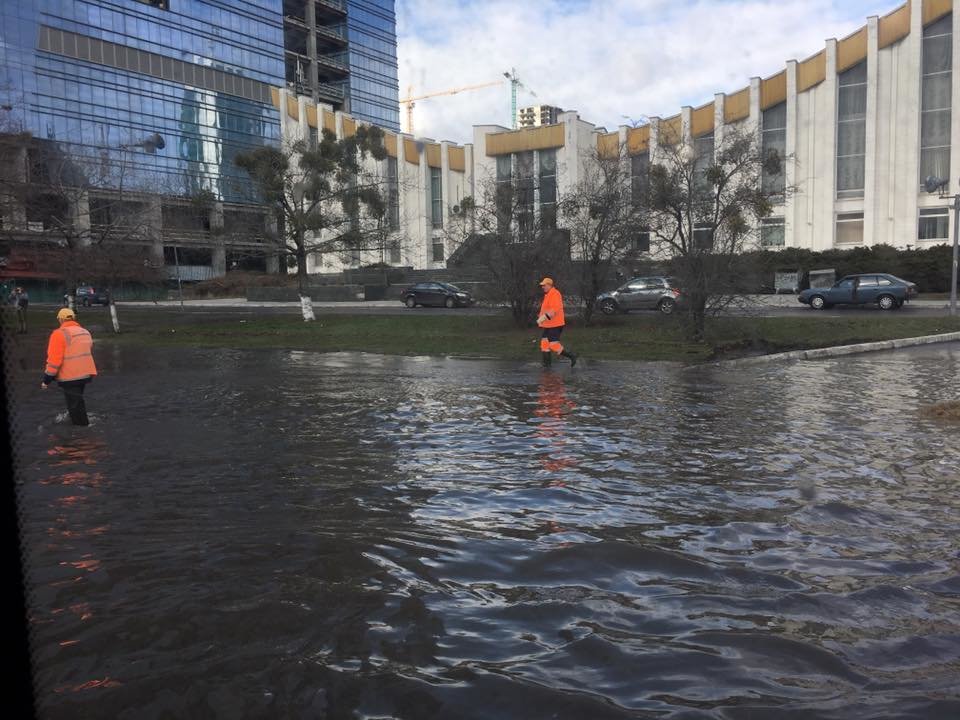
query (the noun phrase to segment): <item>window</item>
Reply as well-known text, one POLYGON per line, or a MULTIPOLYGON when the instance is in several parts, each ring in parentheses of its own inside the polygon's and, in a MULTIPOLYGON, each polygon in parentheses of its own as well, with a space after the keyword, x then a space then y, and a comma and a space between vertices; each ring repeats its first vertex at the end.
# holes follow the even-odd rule
POLYGON ((952 13, 923 29, 921 122, 920 143, 920 183, 929 176, 948 179, 950 171, 951 102, 952 66, 952 13))
POLYGON ((648 228, 642 226, 632 238, 632 249, 636 252, 641 253, 645 253, 650 251, 651 234, 648 228))
POLYGON ((543 226, 548 227, 556 227, 556 150, 540 150, 538 154, 539 166, 539 184, 541 217, 543 226))
POLYGON ((530 239, 534 229, 534 213, 535 195, 534 172, 534 155, 532 151, 517 153, 518 183, 517 212, 518 234, 521 241, 530 239))
POLYGON ((694 225, 693 236, 693 246, 702 251, 708 251, 712 249, 714 236, 713 226, 706 223, 698 223, 694 225))
POLYGON ((892 286, 893 282, 889 278, 882 276, 878 276, 878 286, 892 286))
POLYGON ((311 149, 315 149, 318 147, 318 143, 319 135, 318 128, 309 125, 309 138, 308 142, 311 149))
POLYGON ((781 216, 776 218, 766 218, 761 221, 761 247, 781 247, 785 246, 785 221, 781 216))
POLYGON ((631 157, 631 193, 634 206, 639 206, 644 203, 646 194, 648 190, 649 170, 649 152, 644 152, 631 157))
POLYGON ((836 224, 836 244, 863 244, 863 213, 841 213, 837 215, 836 224))
POLYGON ((763 111, 762 117, 762 151, 765 158, 775 152, 781 160, 780 172, 771 174, 764 170, 762 178, 762 191, 773 194, 782 194, 785 189, 785 175, 783 163, 786 155, 786 103, 784 102, 763 111))
POLYGON ((432 226, 435 228, 443 228, 442 195, 441 168, 430 168, 430 190, 431 212, 432 226))
POLYGON ((867 275, 859 277, 859 287, 877 287, 878 285, 877 276, 872 276, 867 275))
POLYGON ((433 262, 444 262, 444 245, 442 239, 434 237, 432 247, 433 262))
POLYGON ((837 198, 862 197, 864 185, 867 76, 867 66, 865 61, 839 75, 837 124, 837 198))
POLYGON ((137 0, 137 2, 155 7, 162 10, 169 10, 169 0, 137 0))
POLYGON ((918 235, 918 240, 942 240, 946 241, 949 237, 949 208, 937 208, 921 209, 919 212, 918 235))
POLYGON ((709 186, 706 180, 706 170, 714 164, 714 134, 710 133, 694 139, 695 158, 694 163, 696 181, 702 190, 707 190, 709 186))

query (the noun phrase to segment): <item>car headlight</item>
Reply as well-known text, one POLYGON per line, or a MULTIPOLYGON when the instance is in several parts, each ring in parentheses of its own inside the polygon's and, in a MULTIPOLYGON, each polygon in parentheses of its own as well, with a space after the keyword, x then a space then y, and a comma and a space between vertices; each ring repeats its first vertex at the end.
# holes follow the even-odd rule
POLYGON ((457 297, 466 298, 469 296, 467 295, 469 294, 460 292, 461 293, 456 293, 457 297))

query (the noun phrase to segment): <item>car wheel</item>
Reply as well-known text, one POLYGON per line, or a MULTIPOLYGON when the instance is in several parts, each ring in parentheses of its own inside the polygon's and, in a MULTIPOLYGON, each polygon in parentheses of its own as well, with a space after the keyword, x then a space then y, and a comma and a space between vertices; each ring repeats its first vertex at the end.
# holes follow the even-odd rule
POLYGON ((810 304, 811 308, 818 310, 824 309, 826 305, 825 301, 823 297, 819 295, 814 295, 810 300, 810 304))
POLYGON ((601 302, 600 307, 601 312, 606 315, 613 315, 617 313, 618 308, 616 302, 610 299, 606 299, 601 302))
POLYGON ((444 302, 444 306, 449 309, 453 308, 455 306, 455 302, 454 298, 450 297, 447 297, 444 302))
POLYGON ((663 314, 671 314, 674 310, 676 305, 675 301, 669 298, 663 298, 658 304, 657 309, 663 314))
POLYGON ((408 308, 412 308, 416 307, 416 302, 414 297, 411 296, 406 298, 405 303, 405 304, 408 308))
POLYGON ((884 294, 878 297, 877 302, 878 305, 881 310, 892 310, 898 308, 896 299, 892 295, 884 294))

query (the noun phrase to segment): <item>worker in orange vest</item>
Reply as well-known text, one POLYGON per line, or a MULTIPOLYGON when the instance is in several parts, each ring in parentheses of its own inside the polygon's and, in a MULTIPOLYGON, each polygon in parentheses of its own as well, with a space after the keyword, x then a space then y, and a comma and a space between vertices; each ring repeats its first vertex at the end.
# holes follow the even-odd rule
POLYGON ((544 296, 536 323, 543 329, 540 345, 543 366, 549 366, 551 362, 551 351, 569 359, 573 367, 577 361, 576 355, 565 350, 559 340, 565 323, 562 295, 556 288, 551 278, 545 277, 540 283, 544 296))
POLYGON ((69 308, 63 308, 56 314, 60 327, 51 333, 48 344, 46 367, 41 385, 44 390, 56 379, 64 393, 70 419, 74 425, 88 426, 89 422, 83 394, 85 387, 97 373, 92 354, 93 341, 90 333, 77 323, 74 311, 69 308))

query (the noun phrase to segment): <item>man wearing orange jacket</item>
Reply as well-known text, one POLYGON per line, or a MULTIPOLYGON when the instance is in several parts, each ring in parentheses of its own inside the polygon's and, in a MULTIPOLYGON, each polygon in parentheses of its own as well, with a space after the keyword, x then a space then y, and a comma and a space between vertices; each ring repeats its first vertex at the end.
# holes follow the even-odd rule
POLYGON ((69 415, 73 425, 89 426, 83 393, 86 385, 97 373, 92 354, 92 338, 89 332, 80 326, 72 309, 63 307, 57 314, 57 319, 61 326, 50 334, 48 345, 46 366, 41 386, 44 390, 56 379, 64 393, 69 415))
POLYGON ((536 323, 543 329, 540 344, 542 363, 544 367, 549 366, 551 362, 551 351, 569 359, 573 367, 577 361, 576 355, 565 350, 559 340, 565 323, 562 295, 556 288, 551 278, 545 277, 540 283, 544 296, 536 323))

